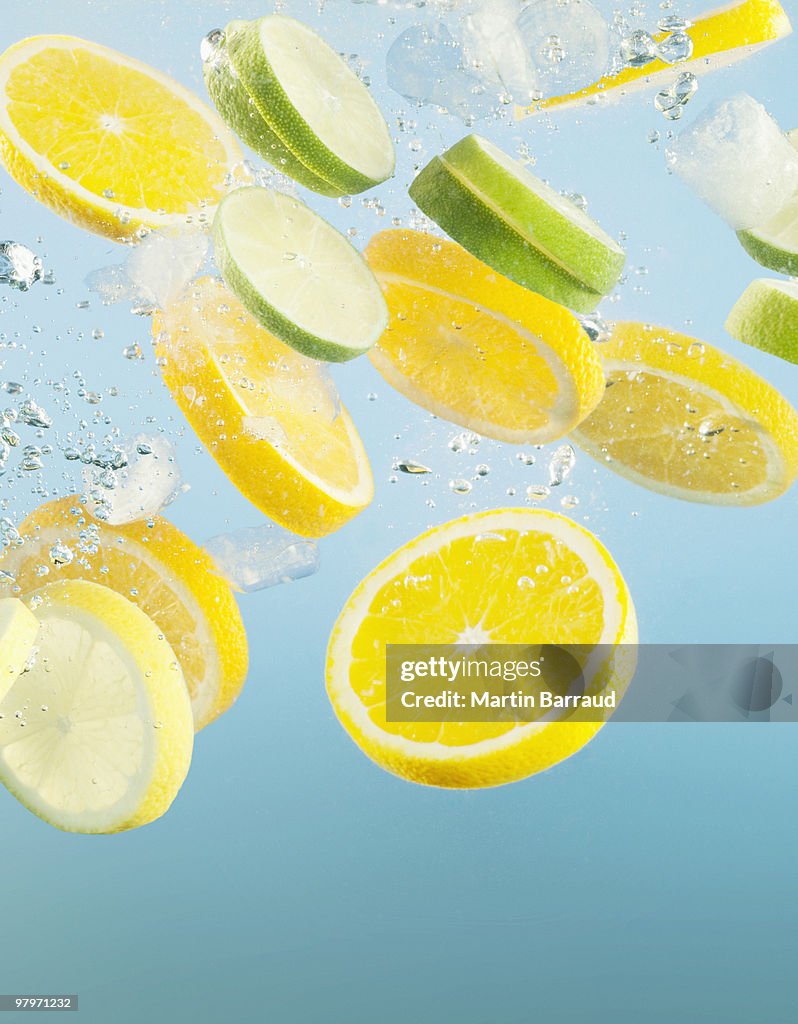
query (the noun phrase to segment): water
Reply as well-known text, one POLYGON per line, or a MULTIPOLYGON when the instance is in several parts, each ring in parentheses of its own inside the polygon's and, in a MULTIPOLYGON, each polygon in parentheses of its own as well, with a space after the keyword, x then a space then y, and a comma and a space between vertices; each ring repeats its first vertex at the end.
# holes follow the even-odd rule
MULTIPOLYGON (((793 642, 796 491, 770 505, 741 510, 693 506, 647 492, 579 453, 566 483, 550 488, 549 465, 558 447, 505 446, 425 413, 393 391, 366 358, 331 372, 369 452, 377 490, 372 508, 323 543, 321 571, 297 583, 239 595, 250 638, 250 679, 235 708, 198 737, 190 778, 169 814, 153 827, 106 839, 59 835, 0 791, 4 865, 2 957, 6 991, 78 991, 85 1022, 203 1024, 268 1016, 288 1024, 365 1023, 431 1019, 469 1024, 580 1020, 666 1024, 692 1017, 742 1023, 793 1019, 788 906, 798 897, 792 868, 795 735, 789 726, 608 726, 582 753, 549 773, 497 791, 457 793, 420 789, 380 771, 351 744, 332 714, 324 690, 325 645, 338 614, 357 582, 401 543, 457 515, 506 505, 559 511, 595 532, 624 569, 646 641, 793 642), (416 475, 393 470, 396 460, 413 460, 433 472, 416 475), (473 484, 467 495, 449 489, 455 479, 473 484)), ((149 295, 108 304, 84 282, 94 270, 123 264, 130 252, 60 221, 0 172, 3 237, 24 243, 56 280, 39 279, 25 292, 0 283, 0 412, 9 451, 0 485, 0 543, 16 550, 22 518, 45 500, 86 490, 82 471, 120 473, 101 463, 137 433, 169 438, 188 490, 165 513, 199 545, 260 521, 204 449, 163 386, 150 341, 149 295), (23 423, 18 411, 30 399, 53 421, 49 428, 23 423), (48 447, 35 471, 20 468, 26 446, 48 447)), ((728 310, 751 279, 766 273, 747 257, 726 225, 667 169, 663 150, 710 105, 743 91, 757 98, 784 129, 795 127, 797 36, 724 71, 705 75, 678 124, 670 124, 653 105, 666 81, 621 101, 517 122, 498 96, 477 129, 561 188, 590 196, 590 211, 628 250, 626 279, 598 308, 601 321, 641 320, 678 328, 703 342, 744 360, 798 404, 798 379, 790 366, 737 344, 722 329, 728 310)), ((288 0, 282 8, 320 29, 337 49, 365 60, 373 94, 387 115, 399 154, 396 179, 369 193, 385 210, 298 193, 363 248, 376 229, 419 222, 405 192, 417 168, 466 133, 462 119, 404 98, 388 84, 385 59, 400 34, 439 13, 437 6, 288 0)), ((198 42, 230 16, 255 17, 273 3, 43 2, 16 7, 7 41, 49 30, 95 38, 167 71, 204 97, 198 42)), ((654 33, 661 16, 695 19, 707 2, 626 14, 630 26, 654 33)), ((758 706, 767 699, 759 670, 739 682, 739 703, 758 706)), ((65 556, 55 540, 44 551, 52 580, 65 556)), ((615 5, 595 2, 608 21, 615 5)), ((445 22, 456 36, 458 13, 445 22)))

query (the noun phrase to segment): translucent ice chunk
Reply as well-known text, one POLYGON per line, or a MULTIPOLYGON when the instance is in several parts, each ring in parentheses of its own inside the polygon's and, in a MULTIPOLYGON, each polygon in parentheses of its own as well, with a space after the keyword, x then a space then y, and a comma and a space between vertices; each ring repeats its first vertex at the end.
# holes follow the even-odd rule
POLYGON ((215 563, 219 572, 235 590, 247 593, 259 591, 280 584, 307 577, 317 572, 320 564, 319 550, 316 542, 296 535, 274 524, 266 524, 256 527, 243 529, 214 537, 204 547, 215 563))
POLYGON ((204 232, 194 230, 175 232, 153 232, 132 248, 126 262, 93 271, 86 280, 90 290, 100 294, 107 304, 125 301, 165 308, 181 296, 206 259, 208 247, 208 239, 204 232))
POLYGON ((462 47, 442 22, 425 25, 416 25, 406 30, 392 45, 386 58, 388 82, 392 89, 407 99, 442 107, 464 120, 476 120, 487 115, 495 104, 495 97, 488 94, 478 76, 464 67, 464 53, 462 47))
POLYGON ((786 204, 798 189, 798 153, 763 106, 747 94, 741 94, 711 106, 695 123, 680 134, 666 154, 669 166, 700 198, 736 229, 748 229, 766 223, 786 204))
POLYGON ((539 97, 539 84, 535 61, 519 30, 519 13, 522 8, 517 0, 474 0, 465 10, 461 25, 461 32, 467 66, 478 74, 487 84, 506 92, 518 103, 527 103, 539 97))
POLYGON ((188 489, 188 485, 183 484, 174 446, 163 435, 139 433, 127 439, 119 446, 124 457, 117 460, 118 468, 109 468, 98 472, 97 468, 87 468, 84 472, 84 481, 94 502, 93 513, 95 517, 116 526, 150 517, 159 513, 181 493, 188 489))
POLYGON ((589 0, 533 0, 523 10, 517 20, 517 31, 535 70, 539 89, 546 96, 575 91, 592 83, 609 70, 611 49, 611 29, 605 18, 589 0))
POLYGON ((9 240, 0 241, 0 282, 22 291, 26 291, 37 281, 43 277, 43 267, 41 258, 26 246, 21 243, 9 240))

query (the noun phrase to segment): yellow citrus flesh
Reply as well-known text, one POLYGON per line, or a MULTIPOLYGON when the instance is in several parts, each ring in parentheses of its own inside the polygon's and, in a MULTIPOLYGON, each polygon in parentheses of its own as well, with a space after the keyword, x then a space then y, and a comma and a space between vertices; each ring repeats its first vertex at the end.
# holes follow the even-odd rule
POLYGON ((594 413, 571 436, 588 453, 618 473, 650 489, 686 500, 721 505, 756 505, 777 498, 791 486, 798 472, 798 414, 782 395, 742 363, 707 344, 671 330, 626 321, 615 325, 611 340, 602 347, 607 378, 606 395, 594 413))
POLYGON ((2 700, 24 670, 34 650, 38 629, 38 621, 20 599, 4 597, 0 599, 0 702, 2 700))
POLYGON ((25 596, 53 579, 83 579, 108 586, 139 606, 160 628, 178 658, 190 693, 196 729, 200 730, 228 709, 239 695, 247 676, 248 652, 246 635, 235 598, 227 583, 219 577, 209 556, 171 523, 160 517, 114 527, 92 519, 75 496, 43 504, 18 526, 24 543, 5 550, 0 566, 15 578, 8 588, 25 596), (71 562, 55 567, 48 555, 54 544, 66 544, 74 554, 71 562))
POLYGON ((383 377, 407 398, 436 415, 489 437, 512 443, 546 443, 564 435, 591 412, 604 392, 601 365, 594 347, 574 315, 565 308, 502 277, 454 243, 421 232, 396 230, 383 232, 373 238, 364 254, 381 283, 390 311, 390 325, 369 356, 383 377))
POLYGON ((266 515, 299 534, 320 538, 338 529, 368 505, 373 497, 373 480, 366 452, 349 414, 338 402, 334 387, 321 365, 293 351, 262 328, 220 282, 203 278, 181 300, 155 318, 153 327, 162 374, 175 400, 206 447, 239 491, 266 515))
POLYGON ((37 199, 74 223, 115 240, 127 241, 144 229, 208 220, 226 188, 225 179, 243 158, 238 143, 217 115, 184 87, 151 67, 106 47, 74 37, 53 35, 28 38, 10 47, 0 57, 0 155, 11 176, 37 199))
MULTIPOLYGON (((550 97, 525 108, 517 108, 516 115, 522 117, 540 112, 587 105, 604 105, 639 90, 655 86, 661 87, 687 70, 699 75, 743 59, 764 46, 788 36, 792 29, 787 13, 777 0, 741 0, 693 19, 693 24, 687 31, 694 44, 691 56, 688 60, 669 65, 659 59, 640 67, 626 67, 617 74, 605 76, 589 86, 573 93, 550 97)), ((667 32, 653 36, 658 43, 667 38, 667 32)))
POLYGON ((593 535, 564 516, 542 510, 506 509, 477 514, 436 527, 391 555, 357 586, 336 623, 327 650, 327 687, 334 709, 346 730, 365 753, 387 770, 417 783, 456 788, 495 786, 531 775, 567 758, 591 739, 602 725, 598 722, 501 723, 475 722, 387 722, 385 662, 387 644, 636 644, 637 636, 635 612, 627 586, 609 554, 593 535))
POLYGON ((0 780, 28 809, 61 830, 86 833, 117 832, 147 824, 162 815, 172 803, 188 772, 193 748, 193 722, 188 694, 176 656, 157 626, 138 608, 110 589, 91 582, 66 580, 46 585, 27 600, 39 622, 36 659, 0 705, 0 780))

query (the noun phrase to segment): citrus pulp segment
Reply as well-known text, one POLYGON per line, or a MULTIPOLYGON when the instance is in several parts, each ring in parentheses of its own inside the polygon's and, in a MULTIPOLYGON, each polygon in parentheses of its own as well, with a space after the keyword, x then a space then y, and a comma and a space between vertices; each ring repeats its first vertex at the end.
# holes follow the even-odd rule
POLYGON ((23 672, 34 650, 38 629, 38 621, 31 611, 18 598, 0 598, 0 703, 23 672))

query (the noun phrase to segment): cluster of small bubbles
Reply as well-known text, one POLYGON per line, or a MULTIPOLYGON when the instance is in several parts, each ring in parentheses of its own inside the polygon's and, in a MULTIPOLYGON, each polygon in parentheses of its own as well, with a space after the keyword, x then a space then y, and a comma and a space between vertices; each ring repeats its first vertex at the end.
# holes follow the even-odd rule
POLYGON ((631 67, 642 67, 656 60, 658 56, 657 44, 652 35, 644 30, 635 30, 622 38, 618 54, 623 65, 631 67))
POLYGON ((549 486, 554 487, 561 486, 569 477, 576 463, 576 455, 573 447, 569 444, 564 444, 557 448, 550 459, 549 466, 549 486))
POLYGON ((18 421, 26 425, 41 429, 49 429, 52 425, 53 421, 47 412, 32 399, 28 398, 19 407, 17 416, 18 421))
POLYGON ((414 460, 408 459, 403 459, 396 462, 393 468, 402 473, 409 475, 424 475, 429 474, 433 471, 428 467, 414 460))
POLYGON ((33 284, 42 279, 44 272, 41 258, 26 246, 21 243, 10 240, 0 241, 0 284, 5 284, 20 291, 27 291, 33 284))
POLYGON ((457 454, 464 452, 471 454, 476 454, 482 438, 476 433, 466 431, 459 434, 454 437, 448 442, 448 446, 451 451, 457 454))
POLYGON ((49 557, 52 564, 57 567, 68 565, 74 560, 74 551, 64 543, 58 542, 51 547, 49 553, 49 557))
POLYGON ((526 466, 531 466, 535 464, 536 460, 535 456, 530 453, 524 452, 519 452, 516 456, 516 460, 520 462, 526 466))
POLYGON ((462 478, 450 480, 449 486, 452 491, 457 494, 465 495, 470 493, 472 489, 472 485, 470 481, 462 478))
POLYGON ((581 325, 593 343, 604 343, 610 340, 612 329, 611 325, 597 314, 586 315, 579 318, 581 325))
POLYGON ((553 34, 548 36, 540 48, 540 56, 549 63, 555 65, 560 63, 566 58, 566 52, 563 46, 560 36, 553 34))
POLYGON ((698 90, 699 86, 697 77, 690 72, 682 72, 673 84, 657 93, 654 100, 655 108, 667 119, 672 121, 679 120, 682 116, 685 108, 698 90))
POLYGON ((0 517, 0 544, 3 547, 13 547, 20 546, 23 542, 22 538, 13 522, 7 517, 0 517))

